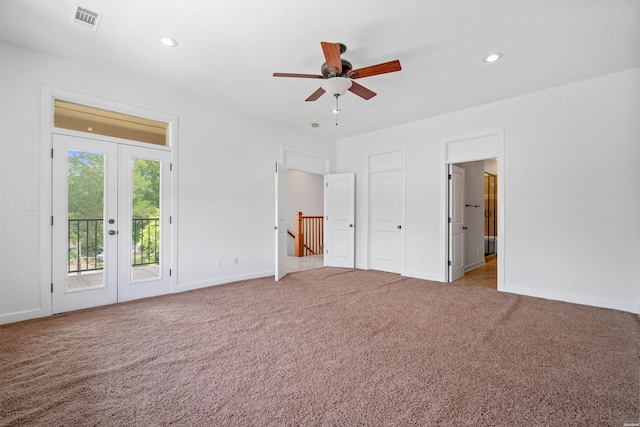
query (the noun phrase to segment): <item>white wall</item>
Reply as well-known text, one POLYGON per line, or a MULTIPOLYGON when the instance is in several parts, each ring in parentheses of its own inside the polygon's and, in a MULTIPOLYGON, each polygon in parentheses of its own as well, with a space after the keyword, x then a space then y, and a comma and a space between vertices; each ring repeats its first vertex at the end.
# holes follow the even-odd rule
POLYGON ((640 300, 636 263, 640 257, 640 169, 636 168, 640 153, 640 69, 634 69, 338 141, 336 153, 333 142, 230 113, 195 94, 184 94, 116 71, 89 68, 0 42, 0 323, 48 314, 46 284, 41 279, 40 245, 49 228, 40 229, 41 205, 34 211, 26 211, 26 200, 40 201, 40 169, 40 92, 42 84, 179 116, 179 196, 177 277, 179 291, 273 273, 274 255, 274 162, 279 159, 280 145, 299 146, 338 159, 338 172, 356 172, 356 223, 356 266, 366 268, 367 204, 367 155, 405 147, 406 241, 405 274, 435 280, 445 279, 445 193, 443 141, 457 136, 503 127, 505 131, 505 201, 505 286, 500 290, 638 312, 640 300), (221 269, 214 266, 217 258, 224 260, 221 269), (233 266, 232 257, 239 257, 239 266, 233 266), (545 165, 545 174, 540 174, 540 166, 545 165))
POLYGON ((338 141, 337 152, 337 172, 356 171, 356 211, 360 231, 356 238, 356 267, 367 267, 367 200, 366 159, 369 154, 402 146, 406 151, 406 242, 405 271, 407 275, 442 281, 446 278, 445 263, 446 228, 445 224, 446 192, 443 141, 460 136, 504 127, 505 135, 504 164, 504 210, 505 276, 502 291, 506 291, 636 312, 640 311, 640 289, 638 285, 637 262, 640 258, 640 170, 637 166, 640 150, 640 69, 632 69, 539 92, 338 141))
MULTIPOLYGON (((296 216, 297 212, 302 212, 306 216, 320 216, 324 215, 323 197, 324 197, 324 176, 322 175, 289 169, 287 183, 287 210, 285 216, 288 229, 294 234, 296 233, 296 216)), ((294 239, 289 237, 287 241, 288 243, 288 256, 294 256, 294 239)))
POLYGON ((39 206, 36 211, 26 211, 26 200, 40 200, 40 192, 50 190, 40 187, 40 102, 41 85, 51 86, 125 104, 179 116, 178 175, 178 259, 173 266, 178 276, 177 291, 253 277, 271 275, 274 271, 274 164, 279 158, 281 144, 310 150, 335 158, 335 143, 330 140, 296 132, 289 129, 230 113, 195 94, 185 94, 167 89, 163 86, 113 70, 93 69, 0 42, 0 323, 45 315, 50 311, 49 296, 43 293, 47 286, 40 278, 40 245, 49 228, 39 230, 41 210, 50 210, 49 206, 39 206), (222 267, 216 267, 216 259, 223 259, 222 267), (239 265, 233 266, 233 257, 239 257, 239 265))

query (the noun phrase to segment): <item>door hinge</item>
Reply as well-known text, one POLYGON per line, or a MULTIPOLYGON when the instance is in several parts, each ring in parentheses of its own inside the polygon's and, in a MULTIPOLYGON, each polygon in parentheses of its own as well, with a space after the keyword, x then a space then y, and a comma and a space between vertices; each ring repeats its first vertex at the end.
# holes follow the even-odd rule
POLYGON ((276 161, 275 166, 275 171, 277 175, 278 169, 278 164, 276 161))
POLYGON ((329 254, 329 250, 327 248, 325 251, 326 254, 329 254))
POLYGON ((172 274, 172 269, 169 269, 169 275, 171 278, 172 274))
POLYGON ((451 174, 449 174, 449 179, 451 179, 451 174))
POLYGON ((51 226, 55 225, 54 224, 54 218, 55 217, 51 216, 51 226))
POLYGON ((330 186, 329 185, 328 181, 326 184, 326 187, 330 186))
POLYGON ((450 259, 448 262, 448 266, 452 266, 452 262, 450 259))
POLYGON ((452 219, 450 216, 448 219, 448 223, 452 223, 452 219))
POLYGON ((51 158, 54 158, 54 150, 55 149, 51 148, 51 158))
POLYGON ((169 166, 170 172, 173 170, 173 166, 172 163, 169 164, 170 168, 169 166))
POLYGON ((328 216, 326 216, 325 219, 327 222, 329 220, 328 216))
POLYGON ((51 284, 51 288, 50 289, 52 294, 54 292, 53 285, 53 281, 51 284))
POLYGON ((169 219, 169 223, 172 224, 172 216, 170 216, 169 219))

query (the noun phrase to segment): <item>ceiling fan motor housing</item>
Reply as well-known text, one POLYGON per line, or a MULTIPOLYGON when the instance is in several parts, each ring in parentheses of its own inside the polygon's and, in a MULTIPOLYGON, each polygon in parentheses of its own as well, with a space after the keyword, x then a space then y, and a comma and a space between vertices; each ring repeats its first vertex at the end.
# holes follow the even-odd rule
POLYGON ((326 78, 337 77, 345 77, 353 68, 352 64, 346 60, 341 58, 342 68, 342 73, 337 73, 335 69, 329 69, 326 62, 322 64, 321 68, 321 72, 326 78))

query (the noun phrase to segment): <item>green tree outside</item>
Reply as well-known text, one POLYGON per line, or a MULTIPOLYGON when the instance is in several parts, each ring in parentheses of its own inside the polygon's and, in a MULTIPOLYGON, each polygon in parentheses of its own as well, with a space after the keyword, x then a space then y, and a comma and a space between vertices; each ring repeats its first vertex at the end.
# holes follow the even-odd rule
MULTIPOLYGON (((70 257, 88 257, 94 259, 103 246, 104 184, 104 155, 80 151, 68 151, 68 219, 86 219, 99 220, 94 222, 84 221, 72 222, 69 232, 70 247, 77 247, 73 252, 70 248, 70 257), (82 253, 76 253, 79 245, 82 253)), ((131 162, 132 172, 132 217, 138 219, 160 218, 160 162, 154 160, 136 159, 131 162)), ((159 251, 159 231, 154 221, 144 221, 145 226, 132 231, 132 238, 134 249, 151 255, 154 263, 157 257, 153 254, 159 251)))

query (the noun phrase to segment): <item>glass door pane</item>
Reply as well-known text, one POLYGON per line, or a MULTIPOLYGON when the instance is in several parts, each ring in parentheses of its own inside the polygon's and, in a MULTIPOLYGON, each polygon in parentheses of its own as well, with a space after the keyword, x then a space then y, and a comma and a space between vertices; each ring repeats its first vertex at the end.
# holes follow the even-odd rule
POLYGON ((161 275, 159 262, 161 250, 160 227, 160 183, 161 161, 133 158, 131 162, 131 210, 132 214, 131 221, 131 282, 159 279, 161 275))
POLYGON ((67 149, 67 191, 68 197, 67 208, 68 234, 67 245, 69 253, 68 264, 67 290, 71 291, 104 286, 104 275, 103 271, 104 257, 104 219, 105 157, 103 153, 67 149))
POLYGON ((118 195, 120 226, 118 273, 119 301, 123 301, 170 293, 170 259, 171 235, 170 230, 170 180, 170 152, 166 150, 152 149, 142 147, 121 145, 120 150, 119 191, 118 195))

